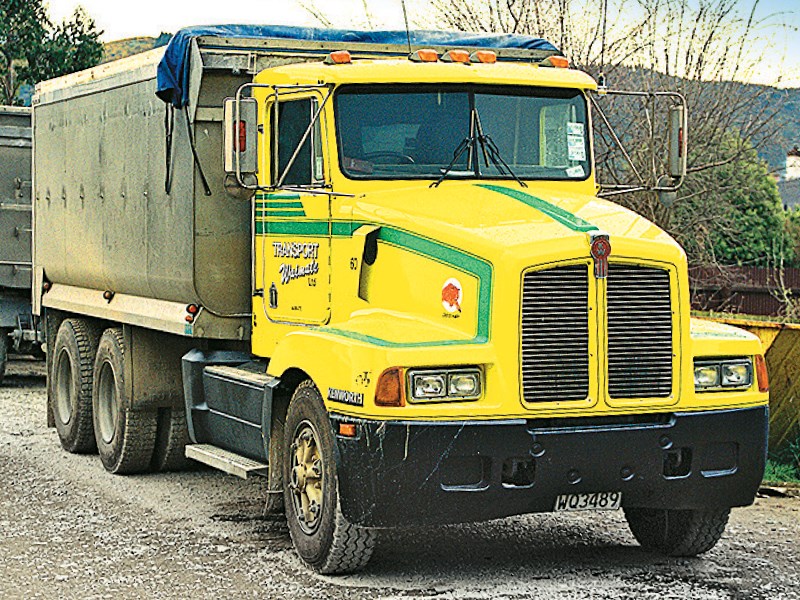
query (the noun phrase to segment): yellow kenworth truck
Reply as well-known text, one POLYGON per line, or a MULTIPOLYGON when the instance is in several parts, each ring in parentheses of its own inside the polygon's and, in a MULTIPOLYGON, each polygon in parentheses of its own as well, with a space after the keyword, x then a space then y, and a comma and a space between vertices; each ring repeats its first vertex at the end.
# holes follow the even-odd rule
MULTIPOLYGON (((694 555, 710 549, 721 536, 731 507, 751 504, 763 474, 767 434, 767 378, 759 339, 732 327, 690 319, 686 255, 674 240, 646 219, 598 196, 593 159, 591 97, 598 85, 545 41, 519 36, 482 36, 435 32, 366 32, 245 26, 182 29, 164 49, 39 84, 34 105, 34 310, 46 318, 49 416, 66 451, 97 453, 108 472, 129 473, 182 467, 187 457, 243 477, 268 476, 267 509, 283 510, 299 557, 320 573, 341 573, 364 567, 372 554, 376 529, 481 520, 533 512, 622 508, 639 543, 675 555, 694 555)), ((685 171, 685 109, 670 110, 672 144, 667 162, 674 185, 685 171)))

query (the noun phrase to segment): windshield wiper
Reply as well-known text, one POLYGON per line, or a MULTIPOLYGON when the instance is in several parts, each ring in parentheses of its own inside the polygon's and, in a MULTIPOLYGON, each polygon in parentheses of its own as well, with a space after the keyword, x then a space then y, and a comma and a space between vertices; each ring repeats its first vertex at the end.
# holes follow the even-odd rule
POLYGON ((501 175, 509 175, 522 187, 527 187, 527 184, 518 177, 502 157, 498 148, 489 135, 484 133, 480 119, 476 109, 473 109, 474 113, 475 131, 475 136, 483 151, 484 159, 488 168, 489 159, 501 175))
POLYGON ((509 175, 522 187, 528 187, 526 183, 519 178, 501 156, 499 150, 489 135, 482 135, 478 137, 478 141, 484 152, 484 157, 489 159, 501 175, 509 175))
POLYGON ((465 152, 469 149, 470 155, 471 155, 475 142, 474 136, 468 136, 461 141, 453 153, 453 158, 446 168, 442 170, 441 175, 435 182, 431 183, 429 187, 438 187, 443 180, 450 174, 454 166, 465 152))
MULTIPOLYGON (((528 187, 526 183, 517 176, 502 157, 498 148, 490 136, 484 134, 477 110, 473 109, 471 121, 470 134, 460 142, 453 154, 453 158, 446 168, 442 170, 441 176, 428 187, 438 187, 452 171, 454 166, 465 152, 469 151, 470 163, 473 155, 473 150, 477 145, 481 148, 487 168, 490 161, 501 175, 507 175, 513 178, 522 187, 528 187)), ((478 175, 477 168, 471 172, 478 175)))

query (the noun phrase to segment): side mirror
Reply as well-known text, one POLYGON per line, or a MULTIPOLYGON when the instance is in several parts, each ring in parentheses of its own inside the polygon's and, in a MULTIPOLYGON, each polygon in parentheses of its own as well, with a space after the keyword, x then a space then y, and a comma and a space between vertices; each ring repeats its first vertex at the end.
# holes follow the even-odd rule
POLYGON ((685 105, 680 104, 670 106, 669 111, 668 169, 671 177, 680 181, 685 177, 687 169, 687 113, 685 105))
MULTIPOLYGON (((223 107, 224 136, 224 171, 235 176, 240 185, 244 184, 243 176, 256 174, 258 170, 257 150, 258 126, 257 118, 258 112, 257 101, 253 98, 241 98, 238 102, 233 98, 225 98, 223 107)), ((246 180, 253 180, 251 176, 246 180)))

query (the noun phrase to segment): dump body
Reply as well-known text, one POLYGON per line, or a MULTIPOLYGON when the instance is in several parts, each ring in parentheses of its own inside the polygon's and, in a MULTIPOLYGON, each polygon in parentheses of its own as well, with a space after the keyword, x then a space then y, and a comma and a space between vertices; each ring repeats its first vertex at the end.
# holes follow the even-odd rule
MULTIPOLYGON (((172 139, 168 149, 164 104, 156 98, 156 65, 164 50, 157 50, 90 72, 63 78, 40 87, 35 108, 36 206, 36 263, 57 294, 60 286, 103 292, 108 290, 128 299, 121 321, 151 314, 154 308, 139 299, 153 299, 171 303, 203 305, 212 314, 202 335, 221 338, 243 338, 246 330, 250 277, 249 205, 228 196, 222 189, 220 124, 214 108, 243 81, 235 76, 197 78, 203 105, 193 126, 199 163, 212 188, 206 196, 191 151, 185 112, 176 112, 172 126, 172 139)), ((163 320, 152 328, 167 328, 163 320)))

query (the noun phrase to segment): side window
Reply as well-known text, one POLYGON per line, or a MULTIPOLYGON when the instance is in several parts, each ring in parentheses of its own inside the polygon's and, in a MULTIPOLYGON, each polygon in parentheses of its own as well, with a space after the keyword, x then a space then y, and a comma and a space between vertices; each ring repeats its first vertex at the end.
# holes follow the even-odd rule
POLYGON ((278 132, 277 167, 274 171, 276 184, 297 151, 297 154, 283 181, 283 185, 311 185, 323 181, 323 176, 320 127, 318 120, 300 147, 302 140, 317 110, 317 103, 311 99, 303 99, 281 102, 278 106, 278 132))

